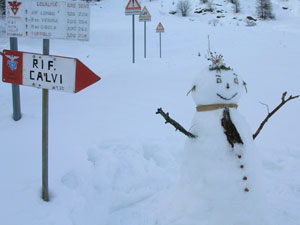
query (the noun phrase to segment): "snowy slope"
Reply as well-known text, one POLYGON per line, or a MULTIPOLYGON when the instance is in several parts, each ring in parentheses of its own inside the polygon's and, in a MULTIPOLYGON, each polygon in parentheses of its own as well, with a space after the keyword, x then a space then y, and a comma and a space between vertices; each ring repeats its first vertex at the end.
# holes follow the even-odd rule
MULTIPOLYGON (((147 5, 153 20, 147 24, 147 59, 143 59, 143 24, 136 21, 136 64, 131 64, 131 16, 124 16, 125 0, 104 0, 92 6, 91 29, 91 42, 51 40, 50 54, 77 57, 102 78, 98 83, 75 95, 57 92, 50 92, 49 177, 51 200, 48 204, 40 200, 41 178, 41 90, 21 86, 21 94, 23 118, 18 123, 11 120, 11 84, 0 83, 0 175, 1 179, 0 194, 0 212, 1 224, 10 225, 28 224, 33 225, 129 225, 154 224, 161 200, 178 179, 185 137, 168 125, 155 112, 160 106, 185 127, 189 128, 195 108, 190 96, 186 97, 194 76, 206 63, 207 35, 210 35, 212 50, 223 54, 226 62, 241 74, 248 84, 248 94, 244 95, 239 104, 239 111, 247 119, 253 134, 267 113, 267 108, 259 102, 268 104, 271 110, 280 103, 281 94, 285 91, 293 95, 300 94, 298 65, 300 56, 299 38, 300 32, 300 0, 274 1, 273 5, 276 21, 258 21, 255 27, 246 27, 244 19, 249 15, 255 16, 254 0, 241 1, 242 12, 236 15, 232 13, 230 4, 224 1, 216 1, 228 12, 215 27, 209 22, 218 16, 214 14, 201 15, 193 14, 185 18, 167 13, 175 8, 171 1, 143 0, 140 5, 147 5), (162 34, 162 59, 159 58, 159 41, 155 28, 160 20, 167 31, 162 34), (281 6, 288 6, 289 10, 283 10, 281 6)), ((300 104, 298 99, 290 102, 272 117, 255 141, 263 163, 263 171, 272 218, 272 225, 299 225, 300 185, 300 154, 299 121, 300 104)), ((19 39, 19 51, 42 52, 42 40, 19 39)), ((0 49, 9 49, 8 38, 1 36, 0 49)), ((204 7, 195 0, 193 4, 194 8, 204 7)))

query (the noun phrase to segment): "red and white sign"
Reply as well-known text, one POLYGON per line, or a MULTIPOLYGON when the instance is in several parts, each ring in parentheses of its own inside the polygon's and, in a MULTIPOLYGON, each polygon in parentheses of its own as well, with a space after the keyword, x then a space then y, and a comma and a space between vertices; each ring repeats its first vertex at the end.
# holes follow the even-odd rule
POLYGON ((157 27, 156 28, 156 32, 158 33, 160 33, 164 32, 164 28, 161 22, 160 21, 157 27))
POLYGON ((65 57, 22 52, 17 51, 3 50, 2 78, 3 82, 11 83, 45 89, 76 93, 101 79, 78 59, 65 57))
POLYGON ((25 13, 26 5, 24 1, 23 3, 23 0, 14 1, 10 0, 6 0, 6 32, 7 36, 14 37, 24 37, 26 32, 25 29, 25 13))
POLYGON ((13 1, 9 1, 7 2, 12 11, 14 15, 16 15, 18 11, 20 6, 22 3, 23 2, 13 1))
POLYGON ((139 15, 141 11, 141 7, 137 0, 129 0, 129 1, 125 9, 125 15, 139 15))

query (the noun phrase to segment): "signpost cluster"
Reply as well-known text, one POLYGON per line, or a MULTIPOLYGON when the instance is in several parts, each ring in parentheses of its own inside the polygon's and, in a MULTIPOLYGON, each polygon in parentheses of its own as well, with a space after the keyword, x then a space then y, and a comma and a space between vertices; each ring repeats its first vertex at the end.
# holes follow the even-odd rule
POLYGON ((19 85, 23 85, 42 89, 42 199, 49 202, 48 185, 48 123, 49 101, 49 90, 54 90, 66 92, 76 93, 101 79, 76 58, 63 57, 50 55, 50 39, 80 40, 85 41, 89 41, 90 21, 90 12, 89 3, 79 0, 62 0, 58 1, 44 0, 6 0, 7 37, 10 37, 10 50, 3 50, 2 70, 2 78, 3 82, 11 83, 13 91, 13 107, 14 111, 13 116, 16 121, 21 118, 19 85), (18 52, 17 37, 22 37, 43 39, 43 54, 18 52))
MULTIPOLYGON (((76 93, 101 79, 79 60, 74 58, 50 55, 50 39, 59 39, 88 41, 90 30, 90 9, 88 1, 76 0, 62 0, 58 1, 50 0, 6 0, 6 19, 7 23, 6 32, 8 37, 10 37, 10 50, 3 50, 2 70, 2 81, 8 83, 12 83, 13 99, 13 117, 15 121, 21 119, 21 110, 19 85, 23 85, 42 89, 42 199, 49 202, 48 185, 48 123, 49 101, 49 90, 53 90, 65 92, 76 93), (18 42, 17 38, 30 38, 43 39, 43 54, 23 52, 18 51, 18 42)), ((146 59, 146 22, 151 22, 151 15, 145 6, 142 11, 137 0, 129 0, 125 10, 125 15, 132 15, 132 23, 133 63, 135 63, 135 34, 134 23, 135 15, 139 15, 139 21, 144 23, 144 56, 146 59)), ((164 32, 164 28, 160 22, 155 30, 160 34, 160 58, 161 56, 161 33, 164 32)))
MULTIPOLYGON (((125 15, 132 15, 132 60, 134 64, 135 62, 135 21, 134 17, 135 15, 139 15, 139 22, 144 22, 144 58, 146 58, 146 22, 150 22, 151 20, 151 15, 146 6, 141 10, 141 7, 137 0, 129 0, 129 1, 125 9, 125 15)), ((160 58, 161 56, 161 33, 164 32, 164 28, 161 23, 160 21, 156 29, 156 30, 160 35, 160 58)))

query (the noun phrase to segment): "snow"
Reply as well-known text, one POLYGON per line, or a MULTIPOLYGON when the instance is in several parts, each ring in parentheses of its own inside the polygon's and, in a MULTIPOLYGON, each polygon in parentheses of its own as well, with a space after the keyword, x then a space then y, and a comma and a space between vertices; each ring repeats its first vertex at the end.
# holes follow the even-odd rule
MULTIPOLYGON (((164 120, 154 113, 160 106, 188 130, 195 111, 195 106, 191 96, 186 96, 196 75, 206 63, 207 35, 210 35, 212 50, 223 54, 228 66, 232 66, 247 83, 248 93, 243 95, 238 110, 248 123, 253 134, 267 113, 267 108, 259 102, 267 104, 271 110, 280 103, 282 93, 287 90, 289 95, 299 95, 298 59, 300 55, 299 40, 299 17, 300 1, 273 1, 275 21, 257 21, 257 26, 246 27, 245 16, 255 16, 255 0, 241 1, 242 10, 241 14, 232 14, 231 4, 219 1, 223 6, 214 6, 226 10, 226 18, 221 18, 215 27, 208 22, 216 18, 216 14, 192 14, 185 18, 167 13, 175 7, 171 1, 141 1, 141 6, 146 5, 152 16, 152 22, 147 23, 147 58, 143 59, 143 24, 136 21, 136 63, 132 64, 131 16, 125 16, 124 11, 127 1, 105 0, 93 4, 92 9, 90 42, 50 40, 50 54, 78 58, 102 78, 99 82, 76 94, 50 92, 49 145, 49 172, 50 202, 43 202, 40 197, 41 187, 41 90, 28 87, 21 86, 22 119, 17 122, 12 121, 11 84, 0 83, 0 176, 2 180, 0 188, 0 212, 1 224, 10 225, 28 224, 35 225, 84 225, 151 225, 157 222, 164 202, 179 180, 186 138, 169 125, 164 125, 164 120), (162 36, 162 59, 159 58, 159 37, 155 29, 160 20, 166 29, 162 36), (282 10, 281 6, 288 6, 289 10, 282 10)), ((299 100, 290 101, 270 119, 255 141, 257 156, 262 162, 261 175, 265 183, 267 204, 270 208, 270 225, 299 225, 300 179, 299 100)), ((19 51, 42 53, 42 40, 19 39, 19 51)), ((8 37, 0 36, 0 50, 9 49, 8 37)), ((193 4, 195 8, 204 7, 195 0, 193 4)))

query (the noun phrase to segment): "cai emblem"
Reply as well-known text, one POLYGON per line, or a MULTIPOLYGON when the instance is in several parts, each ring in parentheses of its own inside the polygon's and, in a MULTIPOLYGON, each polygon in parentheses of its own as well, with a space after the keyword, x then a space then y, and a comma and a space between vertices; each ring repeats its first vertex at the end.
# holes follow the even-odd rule
POLYGON ((9 4, 14 15, 16 15, 18 11, 20 6, 22 3, 22 2, 15 1, 11 1, 7 3, 9 4))
POLYGON ((9 59, 11 59, 7 61, 7 63, 10 69, 13 71, 17 69, 17 63, 19 62, 15 61, 13 61, 19 58, 19 56, 7 55, 5 56, 9 59))

